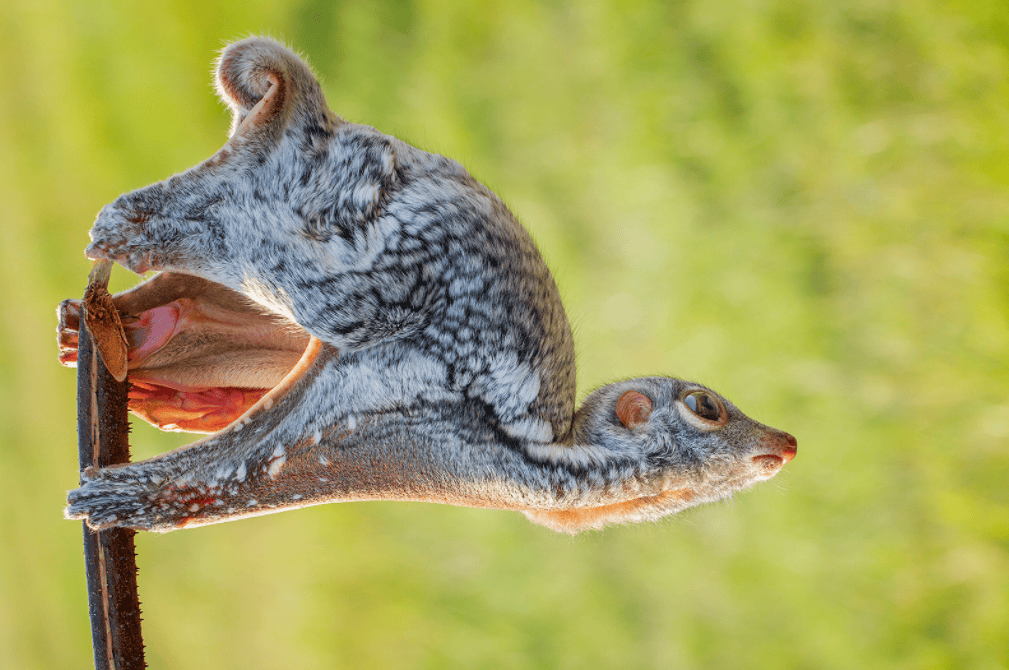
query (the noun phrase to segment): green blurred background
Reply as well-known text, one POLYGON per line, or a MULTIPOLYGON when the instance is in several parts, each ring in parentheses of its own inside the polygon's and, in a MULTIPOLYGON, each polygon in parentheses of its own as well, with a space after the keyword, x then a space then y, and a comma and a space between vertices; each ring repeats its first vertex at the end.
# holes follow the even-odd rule
MULTIPOLYGON (((76 485, 74 373, 56 365, 54 308, 61 298, 81 296, 89 266, 82 253, 94 214, 117 195, 190 167, 224 142, 230 119, 208 84, 214 53, 228 40, 260 32, 283 38, 309 57, 336 112, 460 161, 503 197, 532 232, 554 271, 576 330, 580 394, 615 378, 660 373, 701 380, 726 394, 753 417, 797 435, 800 455, 777 478, 733 499, 653 524, 566 537, 510 513, 389 502, 334 505, 137 540, 148 659, 155 668, 1008 668, 1009 654, 1009 10, 1000 2, 775 1, 561 2, 435 0, 379 2, 47 2, 7 0, 0 7, 0 284, 8 291, 0 329, 0 662, 3 668, 81 668, 91 663, 79 524, 61 520, 65 492, 76 485)), ((134 452, 144 458, 187 441, 140 425, 133 431, 134 452)), ((113 286, 124 289, 135 278, 119 269, 113 286)))

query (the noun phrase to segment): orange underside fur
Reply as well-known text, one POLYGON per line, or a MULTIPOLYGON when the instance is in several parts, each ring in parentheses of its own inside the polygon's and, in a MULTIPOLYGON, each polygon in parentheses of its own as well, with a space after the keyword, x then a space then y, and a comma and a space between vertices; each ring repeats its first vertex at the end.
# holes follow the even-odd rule
POLYGON ((627 517, 644 508, 660 505, 665 502, 678 501, 690 501, 693 497, 693 493, 686 489, 676 489, 652 496, 647 496, 613 504, 594 507, 552 511, 538 510, 525 512, 530 520, 564 532, 574 533, 589 528, 600 528, 610 523, 617 523, 627 521, 627 517))

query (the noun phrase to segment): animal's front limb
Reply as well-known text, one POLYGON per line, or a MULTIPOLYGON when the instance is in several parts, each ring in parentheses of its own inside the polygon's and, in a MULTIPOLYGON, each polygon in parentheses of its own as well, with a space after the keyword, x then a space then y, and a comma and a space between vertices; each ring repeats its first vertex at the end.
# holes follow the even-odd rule
POLYGON ((281 498, 286 498, 289 506, 298 504, 301 496, 295 497, 290 490, 292 480, 300 479, 298 463, 309 456, 317 457, 313 450, 330 432, 306 435, 302 403, 325 359, 334 359, 337 353, 313 339, 304 355, 290 375, 229 428, 201 441, 148 460, 121 466, 86 470, 82 486, 68 495, 67 517, 85 519, 95 529, 118 525, 150 530, 171 530, 195 522, 205 523, 279 510, 281 498))
POLYGON ((514 481, 514 468, 523 468, 521 454, 486 441, 493 434, 475 425, 480 410, 459 401, 394 407, 387 411, 347 415, 332 388, 340 383, 339 357, 335 350, 313 339, 295 370, 243 417, 225 430, 194 444, 138 463, 85 471, 82 486, 68 495, 67 517, 85 520, 94 529, 121 526, 162 532, 328 502, 359 500, 409 500, 522 510, 553 495, 553 486, 541 486, 537 492, 527 490, 525 481, 514 481))

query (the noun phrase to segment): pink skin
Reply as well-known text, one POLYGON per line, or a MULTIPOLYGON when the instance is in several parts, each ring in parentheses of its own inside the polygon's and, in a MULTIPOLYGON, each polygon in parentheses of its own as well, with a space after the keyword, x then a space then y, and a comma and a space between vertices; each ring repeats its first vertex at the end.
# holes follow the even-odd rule
POLYGON ((179 389, 133 379, 129 394, 129 408, 131 412, 164 430, 203 433, 213 433, 226 427, 256 403, 269 389, 210 388, 202 389, 179 389))
POLYGON ((230 387, 209 387, 180 384, 156 369, 143 369, 142 364, 152 356, 166 347, 175 335, 193 325, 201 316, 191 300, 183 298, 123 320, 129 346, 128 355, 131 385, 129 393, 129 409, 135 414, 164 430, 207 433, 216 432, 231 423, 268 392, 269 388, 245 389, 230 387))
MULTIPOLYGON (((280 381, 302 353, 308 336, 241 302, 223 289, 191 277, 163 276, 112 298, 119 310, 128 346, 129 411, 164 430, 209 433, 219 431, 245 412, 280 381), (240 362, 251 360, 267 373, 250 376, 240 362)), ((69 299, 60 305, 58 335, 61 364, 76 366, 81 302, 69 299)))
POLYGON ((129 345, 128 361, 134 369, 152 354, 164 347, 172 337, 184 327, 191 311, 191 301, 179 299, 169 304, 149 310, 129 319, 129 323, 124 322, 124 327, 129 345))
MULTIPOLYGON (((181 298, 170 303, 122 319, 128 346, 129 411, 163 430, 205 433, 217 432, 240 416, 268 392, 270 388, 244 388, 186 384, 173 379, 170 368, 145 368, 144 363, 166 348, 177 334, 197 327, 198 322, 205 325, 214 323, 203 315, 191 299, 181 298)), ((76 365, 80 308, 80 301, 67 301, 59 330, 60 362, 68 366, 76 365)))

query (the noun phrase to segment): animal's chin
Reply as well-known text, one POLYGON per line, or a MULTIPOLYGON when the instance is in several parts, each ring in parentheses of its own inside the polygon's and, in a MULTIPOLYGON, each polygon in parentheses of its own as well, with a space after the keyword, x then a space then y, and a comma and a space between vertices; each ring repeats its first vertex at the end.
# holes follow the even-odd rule
POLYGON ((756 471, 755 481, 760 481, 769 479, 775 476, 782 468, 785 463, 784 458, 774 455, 765 454, 754 456, 751 461, 756 471))

